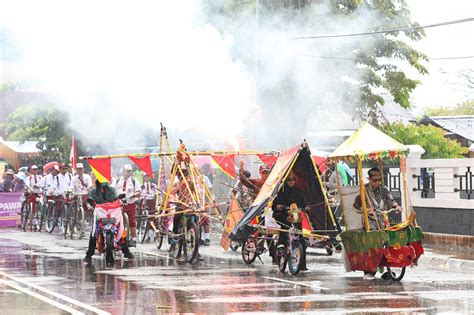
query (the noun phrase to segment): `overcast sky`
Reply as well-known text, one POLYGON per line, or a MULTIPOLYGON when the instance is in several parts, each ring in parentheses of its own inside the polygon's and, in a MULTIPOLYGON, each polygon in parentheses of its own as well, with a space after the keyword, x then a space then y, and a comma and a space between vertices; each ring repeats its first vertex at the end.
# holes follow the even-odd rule
MULTIPOLYGON (((430 74, 419 78, 424 83, 416 89, 412 99, 413 105, 417 107, 430 106, 453 106, 466 99, 466 92, 458 91, 459 87, 448 83, 456 80, 455 76, 443 74, 443 72, 456 73, 462 69, 474 69, 474 58, 469 59, 447 60, 432 60, 429 65, 430 74)), ((453 25, 425 29, 426 37, 413 45, 431 58, 466 56, 474 56, 474 22, 469 22, 453 25)), ((474 0, 409 0, 408 2, 411 8, 413 19, 422 25, 474 17, 474 0)))

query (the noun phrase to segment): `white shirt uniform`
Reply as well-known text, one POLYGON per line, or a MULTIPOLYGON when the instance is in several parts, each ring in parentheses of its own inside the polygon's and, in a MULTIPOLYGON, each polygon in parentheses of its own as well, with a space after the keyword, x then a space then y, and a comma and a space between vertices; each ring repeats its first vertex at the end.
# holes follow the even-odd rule
POLYGON ((53 174, 48 174, 41 179, 40 183, 40 187, 45 190, 47 195, 51 195, 54 192, 55 188, 55 184, 56 176, 51 175, 53 174))
POLYGON ((72 183, 73 181, 73 189, 74 193, 82 195, 88 194, 89 192, 90 187, 92 186, 92 182, 91 178, 88 174, 84 174, 80 177, 77 173, 73 178, 72 183))
POLYGON ((115 187, 118 195, 123 194, 127 195, 126 196, 126 202, 127 204, 131 204, 137 201, 137 198, 132 196, 137 192, 140 192, 140 188, 135 180, 132 180, 132 177, 127 178, 127 180, 124 180, 123 176, 122 176, 116 180, 115 181, 115 187))
POLYGON ((62 195, 66 193, 68 191, 72 191, 72 175, 69 173, 64 174, 64 175, 60 173, 56 176, 54 183, 55 187, 55 193, 62 195))
POLYGON ((41 176, 39 175, 29 175, 27 178, 26 184, 31 187, 33 193, 40 194, 41 194, 41 185, 40 187, 41 180, 41 176), (36 186, 38 187, 35 187, 36 186))
POLYGON ((154 183, 150 182, 146 183, 144 182, 141 188, 141 197, 146 200, 151 200, 155 199, 155 196, 157 192, 157 185, 154 183))

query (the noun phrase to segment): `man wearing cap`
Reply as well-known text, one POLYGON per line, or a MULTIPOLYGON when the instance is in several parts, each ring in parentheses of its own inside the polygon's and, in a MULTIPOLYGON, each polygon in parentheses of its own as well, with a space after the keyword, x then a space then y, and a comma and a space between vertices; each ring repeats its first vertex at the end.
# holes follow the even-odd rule
POLYGON ((49 174, 48 174, 41 179, 40 183, 40 187, 46 192, 47 196, 51 196, 55 189, 55 181, 56 177, 59 173, 60 169, 58 165, 56 165, 51 169, 49 170, 49 174))
POLYGON ((72 184, 72 175, 68 172, 70 167, 66 164, 61 164, 60 167, 60 173, 56 176, 56 180, 54 182, 55 188, 55 192, 58 194, 64 194, 68 192, 71 192, 73 187, 72 184))
POLYGON ((11 192, 13 191, 14 181, 14 171, 11 169, 6 170, 6 171, 3 176, 3 180, 2 187, 1 191, 6 192, 11 192))
POLYGON ((244 162, 240 160, 240 165, 239 176, 241 183, 245 186, 249 188, 253 191, 254 196, 257 196, 261 188, 265 182, 270 172, 270 168, 266 165, 262 165, 259 170, 260 174, 260 178, 257 179, 253 178, 249 178, 245 176, 244 171, 244 162))
POLYGON ((76 175, 73 176, 73 184, 72 182, 73 188, 73 192, 81 198, 82 198, 83 208, 84 210, 88 209, 87 204, 87 197, 89 193, 92 188, 92 181, 91 177, 87 174, 84 173, 84 167, 82 163, 77 163, 76 166, 76 175))
POLYGON ((32 193, 37 194, 41 194, 41 186, 40 188, 41 177, 38 173, 38 167, 34 164, 29 170, 29 175, 27 176, 27 180, 26 184, 30 187, 32 193))
POLYGON ((125 164, 122 170, 122 176, 115 180, 115 187, 118 194, 125 194, 126 197, 124 207, 124 212, 126 212, 129 218, 129 223, 131 234, 130 246, 136 246, 136 202, 141 193, 140 188, 132 176, 132 166, 129 164, 125 164))

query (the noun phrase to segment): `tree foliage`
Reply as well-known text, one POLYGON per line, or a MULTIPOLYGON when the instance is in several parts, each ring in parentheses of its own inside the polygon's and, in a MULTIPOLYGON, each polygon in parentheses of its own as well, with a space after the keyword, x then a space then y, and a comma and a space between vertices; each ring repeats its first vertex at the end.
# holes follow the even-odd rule
POLYGON ((425 108, 424 113, 425 115, 432 116, 442 116, 465 115, 474 115, 474 99, 472 100, 465 101, 461 103, 454 107, 431 107, 425 108))
POLYGON ((382 126, 382 130, 390 136, 402 143, 408 145, 420 145, 425 151, 423 158, 462 158, 468 151, 468 149, 463 147, 457 142, 455 140, 451 140, 444 137, 445 132, 443 129, 429 125, 417 125, 411 124, 405 125, 401 123, 396 123, 394 124, 389 124, 382 126))
POLYGON ((53 106, 47 105, 23 105, 10 115, 7 121, 4 125, 6 136, 8 140, 17 141, 38 141, 37 147, 41 150, 41 156, 45 162, 54 160, 65 161, 69 160, 69 155, 71 144, 71 134, 67 127, 67 115, 53 106))
MULTIPOLYGON (((383 91, 388 92, 395 102, 405 108, 410 108, 410 95, 420 82, 407 76, 396 60, 405 62, 422 74, 429 72, 422 62, 428 60, 427 56, 411 47, 407 42, 420 40, 425 34, 423 29, 417 28, 419 24, 412 20, 407 3, 403 0, 341 0, 321 1, 317 0, 307 1, 260 1, 258 7, 260 16, 273 17, 273 28, 281 30, 290 29, 290 25, 300 25, 299 29, 317 34, 358 33, 361 29, 351 30, 349 26, 343 31, 332 30, 330 25, 349 25, 354 18, 366 14, 376 18, 376 22, 368 26, 358 26, 365 32, 399 29, 404 29, 387 33, 373 34, 363 37, 352 37, 334 42, 329 39, 325 41, 305 41, 317 47, 330 47, 329 56, 325 56, 328 70, 334 76, 330 79, 339 82, 334 90, 325 91, 327 95, 337 95, 339 101, 344 103, 346 110, 354 108, 354 118, 377 125, 380 107, 384 105, 383 91), (330 8, 326 13, 315 12, 314 7, 324 4, 330 8), (331 70, 331 65, 338 62, 343 63, 336 72, 331 70), (354 89, 349 87, 347 80, 358 87, 358 92, 354 94, 354 89)), ((235 1, 211 0, 207 2, 210 15, 219 14, 225 17, 218 19, 221 23, 220 28, 234 36, 237 43, 242 42, 241 47, 249 47, 245 44, 252 41, 252 31, 241 32, 250 25, 255 25, 256 1, 235 1)), ((307 112, 314 111, 316 104, 307 104, 309 98, 296 105, 291 88, 298 88, 298 82, 287 82, 292 79, 287 77, 282 79, 282 86, 276 87, 274 93, 266 93, 264 98, 271 99, 270 109, 274 110, 277 95, 290 95, 288 105, 297 106, 307 112)), ((253 50, 236 48, 236 54, 252 68, 254 61, 253 50)), ((265 60, 258 60, 260 71, 265 72, 265 60)), ((264 104, 266 99, 260 99, 259 102, 264 104)))

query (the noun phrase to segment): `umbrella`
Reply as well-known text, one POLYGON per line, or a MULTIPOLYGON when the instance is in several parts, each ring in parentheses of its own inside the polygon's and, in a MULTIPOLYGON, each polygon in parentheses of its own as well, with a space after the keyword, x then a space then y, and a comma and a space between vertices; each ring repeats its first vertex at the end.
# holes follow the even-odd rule
POLYGON ((55 166, 60 164, 56 161, 52 161, 54 162, 50 162, 44 165, 43 168, 44 173, 46 173, 55 166))

